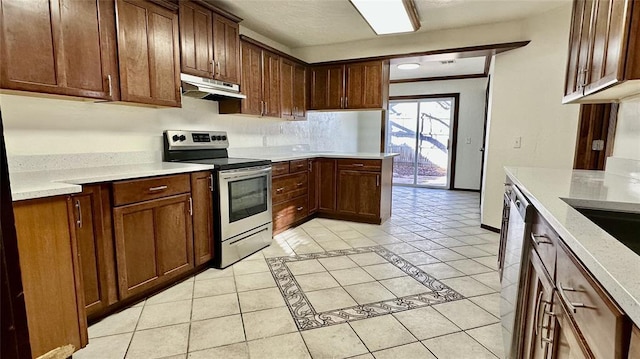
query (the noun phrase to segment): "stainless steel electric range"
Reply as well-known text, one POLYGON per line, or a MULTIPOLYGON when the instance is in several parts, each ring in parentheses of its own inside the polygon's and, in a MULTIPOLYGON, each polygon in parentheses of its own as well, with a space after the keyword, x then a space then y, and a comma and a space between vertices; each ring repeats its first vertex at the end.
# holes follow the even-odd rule
POLYGON ((213 198, 214 248, 214 267, 223 268, 271 244, 272 236, 271 177, 271 161, 239 158, 229 158, 227 149, 229 145, 227 133, 222 131, 180 131, 166 130, 164 134, 164 161, 209 164, 214 166, 210 178, 210 187, 213 198))

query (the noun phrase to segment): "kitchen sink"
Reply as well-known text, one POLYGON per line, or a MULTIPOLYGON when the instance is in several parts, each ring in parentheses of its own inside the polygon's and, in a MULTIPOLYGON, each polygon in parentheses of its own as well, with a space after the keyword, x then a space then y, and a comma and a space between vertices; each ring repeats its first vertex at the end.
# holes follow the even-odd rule
POLYGON ((634 213, 618 212, 606 210, 589 209, 583 208, 574 208, 619 241, 640 256, 640 213, 634 213))

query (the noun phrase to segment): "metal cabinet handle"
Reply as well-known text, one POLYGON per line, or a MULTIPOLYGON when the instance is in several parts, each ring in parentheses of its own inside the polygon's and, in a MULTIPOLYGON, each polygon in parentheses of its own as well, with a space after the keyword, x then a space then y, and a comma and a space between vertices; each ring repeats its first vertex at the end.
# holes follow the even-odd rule
POLYGON ((348 97, 345 97, 345 106, 343 107, 348 108, 348 97))
POLYGON ((217 75, 220 75, 221 74, 221 70, 220 63, 219 61, 215 64, 217 64, 217 70, 218 68, 217 72, 217 75))
POLYGON ((82 228, 83 222, 82 218, 82 214, 81 205, 79 200, 76 200, 75 207, 77 211, 78 215, 78 219, 76 221, 78 228, 82 228))
POLYGON ((304 183, 302 182, 300 182, 296 184, 297 187, 301 187, 304 183))
POLYGON ((364 167, 364 164, 358 163, 356 164, 352 164, 352 166, 357 167, 364 167))
POLYGON ((285 188, 283 187, 279 187, 281 188, 277 188, 276 191, 277 193, 278 191, 278 193, 283 191, 285 188))
POLYGON ((539 320, 538 320, 541 302, 543 294, 542 290, 538 296, 536 303, 536 306, 534 312, 534 317, 533 319, 535 328, 535 332, 536 336, 539 335, 539 328, 541 327, 539 324, 539 320))
POLYGON ((107 75, 108 85, 108 93, 109 97, 112 97, 113 95, 112 78, 112 76, 111 75, 107 75))
POLYGON ((193 202, 192 197, 189 197, 189 210, 190 216, 193 216, 193 202))
POLYGON ((344 108, 343 103, 344 105, 344 97, 341 97, 340 100, 340 107, 343 108, 344 108))
POLYGON ((553 242, 549 240, 548 241, 549 237, 547 235, 541 234, 543 235, 539 235, 532 233, 531 234, 531 238, 535 245, 538 246, 542 244, 553 244, 553 242), (543 239, 543 238, 548 240, 542 240, 543 239), (540 238, 541 240, 539 240, 537 239, 540 238))
POLYGON ((268 114, 269 110, 268 106, 268 102, 266 100, 264 103, 265 109, 264 113, 267 114, 268 114))
POLYGON ((209 179, 209 188, 212 193, 213 191, 213 174, 210 174, 209 179))
POLYGON ((380 175, 376 175, 376 187, 379 187, 380 185, 380 175))
POLYGON ((564 287, 560 282, 558 286, 558 291, 562 299, 567 305, 572 313, 577 313, 577 308, 582 308, 587 306, 583 303, 579 302, 571 302, 566 296, 565 290, 566 291, 578 292, 578 290, 577 290, 572 287, 564 287))
POLYGON ((300 206, 302 207, 297 207, 297 211, 300 211, 304 209, 304 207, 300 206))
POLYGON ((153 187, 149 188, 150 193, 151 192, 155 192, 165 190, 169 187, 167 185, 163 185, 161 186, 153 187))

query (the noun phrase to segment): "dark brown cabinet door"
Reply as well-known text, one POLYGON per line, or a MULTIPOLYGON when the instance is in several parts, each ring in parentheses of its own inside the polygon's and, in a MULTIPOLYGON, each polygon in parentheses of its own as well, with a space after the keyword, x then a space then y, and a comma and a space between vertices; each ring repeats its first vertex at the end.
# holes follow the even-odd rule
POLYGON ((184 73, 202 77, 212 78, 214 73, 213 48, 213 12, 199 5, 189 1, 181 1, 179 12, 180 39, 181 71, 184 73))
POLYGON ((362 217, 370 217, 374 219, 379 218, 380 212, 380 173, 359 171, 344 170, 340 170, 338 174, 338 182, 337 186, 338 190, 337 199, 337 212, 341 214, 350 215, 354 215, 362 217))
POLYGON ((181 102, 180 85, 180 75, 178 15, 149 1, 117 0, 118 38, 118 47, 120 71, 121 97, 123 101, 143 103, 164 106, 180 107, 181 102))
POLYGON ((118 98, 118 79, 116 54, 114 10, 113 2, 102 0, 72 1, 66 0, 2 0, 0 16, 0 52, 2 56, 0 63, 0 84, 1 88, 113 100, 118 98))
POLYGON ((346 93, 343 108, 353 109, 374 108, 382 108, 383 67, 383 61, 372 61, 346 65, 346 93))
POLYGON ((301 120, 306 118, 307 96, 307 76, 306 67, 299 64, 294 64, 293 87, 293 115, 296 120, 301 120))
POLYGON ((308 182, 308 213, 309 215, 313 214, 317 212, 319 207, 320 181, 320 160, 314 159, 309 159, 308 182))
POLYGON ((311 73, 310 86, 311 90, 310 109, 318 110, 329 109, 339 109, 344 108, 344 66, 340 65, 334 65, 332 66, 323 66, 312 68, 311 73))
POLYGON ((14 204, 15 224, 21 268, 21 272, 29 331, 29 338, 33 357, 37 358, 54 349, 70 344, 79 349, 87 344, 87 333, 86 318, 84 314, 84 296, 75 294, 82 289, 82 280, 79 270, 78 255, 71 217, 71 197, 59 197, 16 202, 14 204))
POLYGON ((295 73, 295 64, 291 61, 281 57, 280 70, 280 78, 281 100, 281 114, 282 118, 290 119, 294 119, 295 114, 294 107, 294 94, 297 90, 295 87, 294 79, 295 73))
POLYGON ((252 44, 243 41, 241 44, 242 70, 241 83, 241 91, 246 95, 246 99, 242 100, 241 112, 244 114, 261 115, 263 110, 262 93, 262 52, 260 48, 252 44))
POLYGON ((193 202, 193 236, 195 265, 197 266, 205 263, 209 261, 213 258, 213 212, 212 202, 213 182, 212 173, 208 171, 191 174, 191 187, 193 202))
POLYGON ((318 171, 317 175, 319 179, 318 206, 318 211, 326 213, 335 213, 336 209, 336 160, 328 159, 317 160, 318 164, 318 171))
POLYGON ((164 280, 180 274, 193 267, 193 243, 191 219, 189 211, 190 205, 190 195, 184 194, 114 208, 114 222, 119 289, 121 298, 125 298, 143 291, 159 284, 164 280))
POLYGON ((221 81, 235 83, 240 83, 240 51, 239 28, 239 24, 220 15, 214 14, 213 21, 213 47, 214 55, 213 59, 215 67, 214 72, 214 78, 221 81))
POLYGON ((117 285, 115 275, 115 261, 111 223, 111 215, 109 205, 109 191, 106 185, 93 185, 91 186, 84 186, 82 194, 72 195, 72 202, 74 217, 75 231, 80 259, 80 267, 83 279, 83 285, 86 313, 89 318, 99 313, 117 301, 117 285))
POLYGON ((595 357, 591 354, 587 355, 581 337, 573 323, 568 312, 561 303, 561 298, 555 293, 553 303, 553 312, 552 321, 549 325, 554 328, 554 337, 552 341, 548 343, 549 357, 553 359, 590 359, 595 357))
POLYGON ((263 65, 263 97, 264 105, 263 115, 271 117, 280 117, 280 57, 270 52, 264 50, 262 51, 263 65))
POLYGON ((533 249, 530 253, 530 260, 526 267, 528 271, 529 275, 528 289, 526 289, 523 311, 522 320, 517 319, 515 324, 521 323, 516 330, 523 329, 523 336, 522 357, 526 359, 538 359, 549 358, 550 350, 549 344, 553 334, 552 326, 554 318, 548 313, 552 313, 552 304, 554 287, 546 272, 543 265, 536 252, 533 249))
POLYGON ((584 86, 586 83, 586 71, 583 70, 586 68, 589 46, 589 38, 590 22, 593 0, 576 0, 573 7, 571 31, 570 35, 569 54, 565 84, 565 96, 582 96, 584 92, 584 86))

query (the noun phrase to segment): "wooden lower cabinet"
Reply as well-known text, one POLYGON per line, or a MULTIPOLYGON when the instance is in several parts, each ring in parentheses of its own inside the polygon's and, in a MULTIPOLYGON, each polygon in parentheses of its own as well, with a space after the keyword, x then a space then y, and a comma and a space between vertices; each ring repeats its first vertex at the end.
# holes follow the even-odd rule
POLYGON ((287 229, 308 217, 309 212, 308 207, 308 161, 305 159, 275 163, 273 167, 278 169, 279 175, 274 175, 272 181, 272 189, 271 193, 272 199, 273 233, 278 233, 287 229))
POLYGON ((319 205, 319 196, 320 188, 319 190, 320 179, 318 175, 319 171, 320 163, 317 159, 309 159, 308 172, 308 214, 310 215, 314 214, 318 211, 319 205))
POLYGON ((110 305, 115 303, 118 299, 117 292, 114 246, 113 245, 111 212, 109 199, 110 193, 108 185, 92 185, 83 187, 83 193, 72 195, 73 221, 78 246, 83 284, 85 307, 88 318, 98 315, 110 305))
POLYGON ((630 347, 629 352, 628 359, 640 358, 640 329, 636 326, 634 324, 632 331, 630 343, 630 347))
POLYGON ((369 217, 375 220, 380 214, 380 172, 370 172, 346 170, 340 170, 338 173, 338 190, 337 213, 352 216, 369 217))
POLYGON ((546 345, 549 350, 549 358, 558 359, 576 359, 599 358, 592 355, 585 347, 581 338, 578 330, 572 321, 570 315, 562 300, 556 292, 553 301, 553 312, 552 321, 550 324, 553 328, 555 336, 546 345))
POLYGON ((123 299, 149 289, 185 272, 194 267, 192 225, 190 210, 191 198, 189 194, 182 194, 114 208, 114 221, 117 265, 120 297, 123 299))
POLYGON ((194 261, 196 266, 203 264, 211 260, 214 252, 213 245, 213 208, 212 203, 213 199, 212 195, 213 189, 213 175, 211 171, 204 171, 191 174, 191 190, 193 201, 193 235, 194 261))
POLYGON ((60 196, 51 198, 14 202, 14 211, 23 286, 31 347, 33 357, 37 357, 56 349, 71 344, 76 351, 88 343, 86 318, 84 314, 84 297, 81 292, 82 282, 77 244, 73 228, 71 196, 60 196))
POLYGON ((318 192, 317 194, 318 198, 318 212, 322 213, 333 214, 336 212, 336 192, 337 188, 336 173, 337 165, 335 159, 318 159, 317 173, 316 174, 319 179, 318 192))
POLYGON ((522 337, 524 342, 522 358, 529 359, 540 359, 548 357, 549 347, 549 340, 553 335, 552 327, 549 326, 552 321, 549 313, 552 313, 553 298, 554 286, 537 253, 533 249, 530 253, 528 266, 529 276, 529 284, 525 298, 526 305, 523 313, 520 327, 518 329, 525 330, 522 337))

